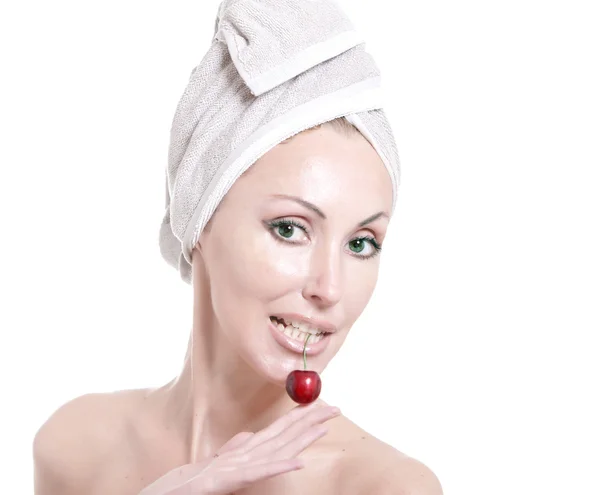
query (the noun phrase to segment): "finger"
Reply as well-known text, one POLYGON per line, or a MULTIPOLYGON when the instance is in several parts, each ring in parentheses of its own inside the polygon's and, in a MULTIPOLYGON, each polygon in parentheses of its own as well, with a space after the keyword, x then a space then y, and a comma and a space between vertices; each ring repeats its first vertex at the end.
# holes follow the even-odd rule
POLYGON ((256 447, 251 451, 252 455, 267 455, 277 451, 311 429, 313 426, 318 425, 340 414, 339 412, 334 411, 329 407, 322 407, 312 411, 304 417, 297 421, 281 432, 276 436, 272 437, 256 447))
POLYGON ((233 472, 231 478, 233 482, 238 484, 236 488, 230 487, 228 483, 226 490, 235 489, 240 489, 258 481, 270 478, 284 473, 301 469, 304 467, 304 463, 298 459, 286 459, 284 460, 270 461, 242 467, 233 472))
POLYGON ((275 451, 272 455, 271 459, 287 459, 294 458, 304 451, 308 447, 316 441, 324 436, 329 432, 329 428, 325 425, 320 424, 312 427, 312 428, 293 439, 275 451))
POLYGON ((143 489, 140 495, 157 495, 170 494, 174 495, 185 492, 178 491, 188 484, 192 480, 201 476, 207 464, 205 461, 200 463, 188 464, 175 468, 143 489))
POLYGON ((300 420, 315 410, 326 409, 326 407, 316 403, 312 403, 308 405, 299 405, 292 409, 265 428, 256 433, 253 438, 244 445, 244 450, 248 451, 270 439, 278 435, 292 424, 300 420))
POLYGON ((226 466, 208 476, 201 474, 189 480, 185 487, 189 489, 187 493, 201 493, 204 495, 221 495, 242 489, 260 480, 272 477, 287 472, 304 468, 304 463, 298 459, 289 459, 287 460, 278 460, 274 462, 265 462, 239 467, 234 467, 226 466))
POLYGON ((218 449, 216 454, 220 455, 228 451, 238 447, 242 445, 250 438, 254 436, 254 432, 240 432, 233 437, 218 449))

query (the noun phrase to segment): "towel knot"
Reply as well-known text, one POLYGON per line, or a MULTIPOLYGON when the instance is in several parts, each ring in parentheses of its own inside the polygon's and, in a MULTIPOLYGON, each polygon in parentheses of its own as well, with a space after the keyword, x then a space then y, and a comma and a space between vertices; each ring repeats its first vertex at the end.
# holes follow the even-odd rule
POLYGON ((254 96, 258 96, 307 70, 364 42, 362 35, 357 31, 347 16, 333 0, 305 0, 300 7, 298 0, 223 0, 219 6, 213 39, 225 43, 231 58, 239 74, 254 96))

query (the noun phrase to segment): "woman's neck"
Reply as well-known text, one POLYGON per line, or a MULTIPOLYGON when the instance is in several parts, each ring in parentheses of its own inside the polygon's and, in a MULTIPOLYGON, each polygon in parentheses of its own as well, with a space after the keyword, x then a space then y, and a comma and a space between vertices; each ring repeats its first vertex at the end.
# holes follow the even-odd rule
POLYGON ((256 432, 266 427, 296 405, 281 386, 270 383, 256 373, 235 351, 214 325, 204 329, 196 328, 191 332, 188 348, 181 373, 172 381, 158 391, 158 402, 163 420, 176 433, 189 455, 188 463, 192 463, 211 455, 236 434, 242 431, 256 432))

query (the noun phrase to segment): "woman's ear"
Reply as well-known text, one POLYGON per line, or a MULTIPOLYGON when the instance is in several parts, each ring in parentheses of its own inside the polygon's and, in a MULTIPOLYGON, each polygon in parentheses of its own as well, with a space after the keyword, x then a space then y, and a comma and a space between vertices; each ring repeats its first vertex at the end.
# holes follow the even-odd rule
POLYGON ((201 240, 200 238, 193 248, 192 253, 192 260, 193 258, 193 254, 194 252, 198 252, 201 256, 202 255, 202 251, 201 240))

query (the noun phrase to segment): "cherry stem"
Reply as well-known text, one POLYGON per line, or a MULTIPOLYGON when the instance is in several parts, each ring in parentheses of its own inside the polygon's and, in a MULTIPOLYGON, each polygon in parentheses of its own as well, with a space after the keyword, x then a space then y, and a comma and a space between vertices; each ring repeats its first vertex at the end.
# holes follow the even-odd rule
POLYGON ((306 338, 303 351, 304 361, 304 370, 308 369, 307 368, 306 361, 306 348, 307 342, 310 337, 311 334, 309 333, 306 338))

